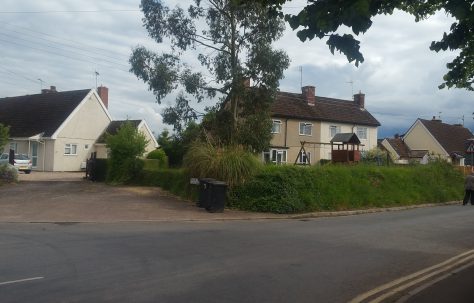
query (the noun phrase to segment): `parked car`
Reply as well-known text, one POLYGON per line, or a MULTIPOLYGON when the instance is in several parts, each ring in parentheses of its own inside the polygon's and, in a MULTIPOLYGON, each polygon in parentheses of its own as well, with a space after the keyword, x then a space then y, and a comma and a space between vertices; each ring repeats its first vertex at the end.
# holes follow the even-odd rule
MULTIPOLYGON (((23 171, 27 174, 31 173, 32 169, 32 162, 30 158, 27 155, 23 154, 15 154, 14 159, 14 165, 19 171, 23 171)), ((9 163, 9 154, 7 153, 3 153, 0 157, 0 164, 7 163, 9 163)))

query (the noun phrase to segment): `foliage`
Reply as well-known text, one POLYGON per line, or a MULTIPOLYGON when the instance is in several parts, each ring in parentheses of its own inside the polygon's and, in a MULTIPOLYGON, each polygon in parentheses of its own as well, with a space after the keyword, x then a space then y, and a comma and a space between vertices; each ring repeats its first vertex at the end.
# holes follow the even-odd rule
POLYGON ((184 164, 190 175, 190 176, 200 178, 212 178, 226 182, 229 187, 233 187, 246 181, 256 173, 261 164, 255 155, 247 151, 240 146, 233 146, 217 147, 207 143, 195 142, 189 149, 185 157, 184 164))
POLYGON ((143 134, 139 132, 137 128, 130 122, 126 122, 121 126, 116 135, 106 135, 106 142, 107 146, 110 150, 110 155, 107 179, 109 182, 120 183, 126 182, 135 177, 143 167, 143 161, 139 160, 138 157, 142 156, 145 151, 145 148, 148 142, 143 134))
POLYGON ((230 196, 230 205, 243 210, 282 213, 292 213, 313 211, 357 209, 375 207, 382 207, 442 202, 461 199, 463 192, 463 179, 462 174, 447 163, 437 162, 427 165, 403 166, 377 166, 360 164, 355 166, 327 165, 320 167, 277 166, 267 166, 253 178, 242 185, 232 189, 230 196))
POLYGON ((187 173, 184 169, 163 169, 153 170, 145 169, 139 173, 138 177, 131 181, 133 184, 145 186, 157 186, 169 191, 174 194, 184 198, 196 199, 197 195, 197 187, 190 185, 189 181, 189 177, 187 173))
POLYGON ((13 166, 9 164, 0 164, 0 185, 7 183, 17 182, 18 180, 18 170, 13 166))
POLYGON ((362 162, 368 164, 370 163, 380 165, 387 165, 387 152, 377 147, 375 147, 368 151, 362 151, 361 154, 361 158, 362 162))
POLYGON ((158 168, 168 168, 168 158, 164 150, 162 149, 157 149, 153 151, 152 151, 147 155, 147 159, 152 160, 156 160, 158 168))
POLYGON ((9 128, 8 126, 4 126, 1 122, 0 124, 0 155, 4 148, 4 147, 7 143, 9 139, 9 128))
MULTIPOLYGON (((158 103, 173 91, 178 90, 174 106, 169 107, 163 111, 164 122, 173 125, 178 135, 190 121, 194 121, 203 114, 196 110, 192 100, 199 102, 217 97, 220 101, 213 107, 207 108, 207 112, 228 112, 229 123, 219 125, 228 132, 228 137, 218 138, 222 143, 247 144, 247 136, 238 134, 241 127, 245 133, 257 122, 257 116, 239 119, 244 106, 248 105, 253 108, 260 103, 269 104, 273 99, 284 70, 289 66, 289 59, 283 51, 273 49, 272 42, 281 37, 284 29, 284 24, 282 16, 269 17, 268 7, 255 2, 248 1, 241 3, 235 0, 212 0, 208 1, 194 0, 194 4, 190 5, 187 11, 179 7, 172 9, 155 0, 142 0, 140 6, 144 14, 144 24, 150 35, 158 44, 168 39, 171 45, 168 53, 157 54, 141 46, 135 48, 130 58, 131 70, 137 77, 147 83, 150 90, 155 94, 158 103), (209 72, 194 71, 190 66, 195 63, 183 61, 188 52, 195 54, 198 49, 197 62, 209 72), (252 89, 246 89, 243 79, 251 79, 255 85, 252 89), (250 98, 251 95, 265 96, 265 98, 250 98)), ((265 136, 260 141, 269 139, 265 136)))
MULTIPOLYGON (((336 50, 346 55, 349 62, 355 61, 356 66, 365 60, 360 50, 360 41, 356 40, 352 34, 339 34, 338 30, 345 27, 350 28, 355 35, 363 34, 371 27, 373 18, 378 15, 385 14, 391 14, 396 10, 401 10, 413 15, 417 22, 442 10, 456 21, 451 25, 449 33, 444 33, 442 39, 431 43, 430 49, 436 52, 450 50, 458 51, 456 58, 452 62, 447 64, 448 72, 443 78, 444 82, 438 88, 452 87, 463 88, 474 90, 473 84, 474 78, 474 19, 474 7, 471 0, 424 0, 420 1, 408 0, 379 1, 367 0, 359 0, 355 1, 347 0, 338 1, 320 0, 310 1, 297 15, 287 15, 286 18, 293 30, 298 29, 297 36, 303 41, 317 37, 321 39, 327 37, 327 44, 332 54, 336 50)), ((281 11, 282 5, 289 0, 256 0, 263 5, 268 5, 273 8, 273 12, 281 11)))
POLYGON ((180 167, 182 164, 183 158, 189 147, 192 142, 200 138, 201 134, 201 127, 194 122, 190 122, 187 126, 185 130, 178 134, 170 135, 168 130, 164 130, 160 135, 157 140, 161 148, 166 154, 168 158, 169 166, 174 167, 180 167))

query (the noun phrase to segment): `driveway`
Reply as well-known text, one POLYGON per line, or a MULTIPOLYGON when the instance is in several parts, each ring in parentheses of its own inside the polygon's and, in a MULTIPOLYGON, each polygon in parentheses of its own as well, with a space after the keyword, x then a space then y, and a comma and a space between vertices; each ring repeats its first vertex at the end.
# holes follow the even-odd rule
POLYGON ((134 221, 193 221, 277 218, 282 217, 277 215, 252 213, 226 209, 224 213, 209 213, 203 209, 196 207, 194 202, 180 199, 158 188, 154 187, 109 186, 102 183, 96 183, 83 180, 84 173, 34 172, 29 175, 19 174, 19 183, 0 187, 0 222, 111 222, 134 221))

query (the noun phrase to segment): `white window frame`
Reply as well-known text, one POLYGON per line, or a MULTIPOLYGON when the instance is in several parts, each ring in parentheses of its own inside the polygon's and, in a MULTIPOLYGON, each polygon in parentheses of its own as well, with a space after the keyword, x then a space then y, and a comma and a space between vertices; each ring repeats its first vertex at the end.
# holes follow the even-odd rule
POLYGON ((281 120, 272 120, 273 124, 272 122, 272 133, 275 134, 279 134, 281 131, 281 124, 282 124, 281 120), (275 128, 277 125, 278 130, 276 132, 275 128))
POLYGON ((299 125, 299 135, 306 136, 312 136, 312 128, 313 124, 308 122, 300 122, 299 125), (307 131, 307 130, 309 129, 309 135, 307 131), (302 131, 303 129, 303 133, 302 131))
POLYGON ((286 149, 270 149, 270 161, 274 163, 279 164, 287 163, 287 157, 288 153, 286 149), (278 160, 278 155, 281 155, 281 160, 279 163, 278 160))
POLYGON ((77 155, 77 144, 71 143, 67 143, 69 144, 65 144, 64 151, 64 155, 70 156, 74 156, 77 155))
POLYGON ((329 128, 329 134, 330 138, 333 138, 336 134, 341 133, 341 126, 334 125, 330 125, 329 128), (333 135, 333 131, 334 129, 334 133, 333 135))
POLYGON ((311 164, 311 153, 309 152, 300 151, 299 155, 298 156, 298 163, 301 164, 311 164))
POLYGON ((363 140, 367 140, 368 136, 368 128, 366 127, 357 127, 357 136, 358 138, 363 140))

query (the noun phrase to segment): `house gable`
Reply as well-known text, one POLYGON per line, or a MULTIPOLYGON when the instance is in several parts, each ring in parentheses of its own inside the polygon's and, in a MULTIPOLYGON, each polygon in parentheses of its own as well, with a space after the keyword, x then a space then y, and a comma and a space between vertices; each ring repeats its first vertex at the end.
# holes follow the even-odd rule
POLYGON ((87 96, 90 90, 75 90, 77 91, 55 92, 13 97, 0 98, 0 123, 10 126, 10 136, 13 138, 29 138, 40 134, 44 137, 51 137, 71 114, 76 108, 87 96))
MULTIPOLYGON (((113 120, 110 114, 104 104, 95 90, 90 90, 89 92, 78 105, 61 124, 53 134, 50 138, 55 139, 59 136, 64 136, 65 129, 72 126, 75 129, 66 130, 68 133, 76 131, 78 129, 84 129, 83 124, 89 124, 84 121, 94 121, 95 127, 97 118, 101 120, 105 117, 108 120, 107 125, 113 120)), ((100 128, 99 135, 106 127, 102 128, 98 127, 100 128)), ((93 129, 92 132, 97 133, 96 129, 93 129)), ((67 134, 69 136, 71 135, 67 134)))

